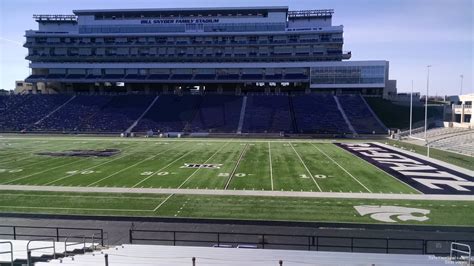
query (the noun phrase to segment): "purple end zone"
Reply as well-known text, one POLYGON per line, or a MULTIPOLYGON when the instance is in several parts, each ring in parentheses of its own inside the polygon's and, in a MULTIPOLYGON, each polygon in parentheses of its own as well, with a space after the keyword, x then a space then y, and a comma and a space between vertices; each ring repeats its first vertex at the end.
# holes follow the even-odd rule
POLYGON ((336 143, 336 145, 374 165, 388 173, 403 182, 425 194, 453 194, 474 195, 474 177, 426 160, 392 149, 373 143, 336 143))

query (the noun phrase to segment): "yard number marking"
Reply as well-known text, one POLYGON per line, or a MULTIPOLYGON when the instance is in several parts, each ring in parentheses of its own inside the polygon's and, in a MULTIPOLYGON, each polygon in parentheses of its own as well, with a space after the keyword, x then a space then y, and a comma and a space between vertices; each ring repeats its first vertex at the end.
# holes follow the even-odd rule
POLYGON ((0 169, 0 173, 17 173, 23 171, 23 169, 0 169))

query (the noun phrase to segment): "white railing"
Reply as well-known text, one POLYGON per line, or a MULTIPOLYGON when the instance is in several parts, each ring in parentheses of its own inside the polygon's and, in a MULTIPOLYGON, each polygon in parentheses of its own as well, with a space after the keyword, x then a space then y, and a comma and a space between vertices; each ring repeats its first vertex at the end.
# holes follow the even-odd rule
POLYGON ((0 244, 8 244, 10 246, 10 250, 8 251, 1 251, 0 254, 10 254, 11 266, 14 266, 14 262, 13 247, 13 243, 10 241, 3 241, 5 242, 0 242, 0 244))
MULTIPOLYGON (((453 260, 453 254, 462 254, 467 255, 467 265, 471 265, 471 248, 469 245, 455 242, 451 242, 450 253, 450 260, 453 260), (461 247, 466 248, 464 249, 460 249, 461 247)), ((462 259, 462 256, 455 256, 456 261, 458 258, 462 259)))

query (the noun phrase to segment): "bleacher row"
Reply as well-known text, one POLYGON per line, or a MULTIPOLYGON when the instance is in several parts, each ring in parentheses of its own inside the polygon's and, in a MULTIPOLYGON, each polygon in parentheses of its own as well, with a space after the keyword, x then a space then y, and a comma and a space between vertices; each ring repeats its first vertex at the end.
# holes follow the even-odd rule
POLYGON ((378 120, 360 95, 351 95, 337 96, 341 109, 336 105, 336 96, 321 94, 296 95, 292 96, 284 95, 188 95, 162 94, 154 103, 155 95, 61 95, 18 95, 0 96, 0 131, 7 132, 61 132, 74 133, 78 132, 119 133, 124 132, 143 114, 137 125, 133 128, 133 132, 145 132, 149 130, 156 132, 237 133, 239 122, 243 118, 241 133, 278 133, 282 132, 300 134, 383 134, 387 132, 385 126, 378 120), (245 97, 246 101, 244 116, 240 115, 245 97), (355 131, 350 129, 343 116, 342 111, 355 131))

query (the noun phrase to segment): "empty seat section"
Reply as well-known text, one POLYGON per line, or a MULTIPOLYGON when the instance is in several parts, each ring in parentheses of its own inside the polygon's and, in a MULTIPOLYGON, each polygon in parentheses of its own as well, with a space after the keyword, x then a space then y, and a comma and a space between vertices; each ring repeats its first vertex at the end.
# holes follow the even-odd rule
POLYGON ((337 107, 337 105, 332 95, 324 95, 311 94, 307 95, 301 95, 292 97, 295 117, 296 122, 299 133, 331 134, 338 134, 351 133, 342 115, 337 107))
POLYGON ((2 96, 0 102, 0 129, 3 131, 18 131, 29 128, 36 122, 44 117, 71 98, 73 96, 67 95, 33 95, 2 96))
POLYGON ((341 96, 338 96, 339 101, 347 117, 355 130, 359 134, 383 134, 387 133, 385 126, 380 123, 374 116, 369 107, 365 102, 360 95, 345 95, 341 96))
POLYGON ((242 97, 233 95, 205 95, 200 107, 191 123, 190 130, 194 132, 236 132, 239 121, 242 102, 242 97))
POLYGON ((247 95, 247 102, 244 123, 242 128, 242 132, 253 133, 258 133, 271 132, 275 133, 284 131, 285 132, 293 132, 288 96, 276 95, 247 95))
POLYGON ((95 132, 123 132, 132 125, 151 103, 155 96, 149 95, 122 95, 118 96, 115 96, 105 105, 100 109, 89 119, 80 126, 84 131, 95 132))
POLYGON ((64 131, 69 132, 82 131, 92 126, 89 124, 95 124, 95 122, 89 119, 96 113, 100 112, 101 108, 107 104, 111 100, 112 96, 93 96, 79 95, 67 104, 37 125, 35 125, 34 131, 64 131))
POLYGON ((155 132, 180 132, 184 130, 188 122, 192 121, 201 102, 203 96, 197 95, 185 95, 181 96, 177 95, 161 95, 154 105, 140 121, 133 131, 145 131, 152 130, 155 132))

